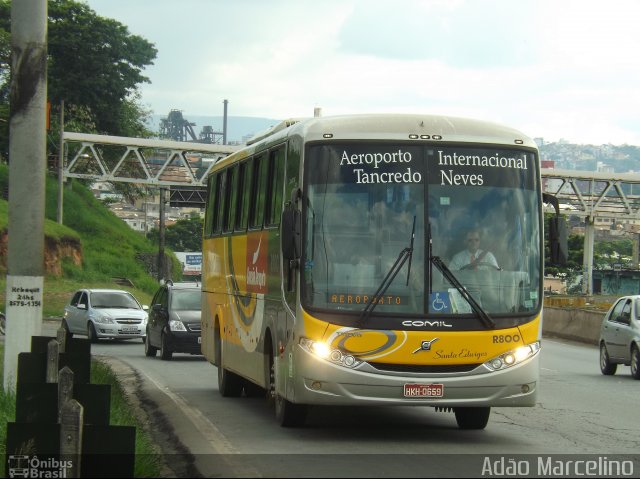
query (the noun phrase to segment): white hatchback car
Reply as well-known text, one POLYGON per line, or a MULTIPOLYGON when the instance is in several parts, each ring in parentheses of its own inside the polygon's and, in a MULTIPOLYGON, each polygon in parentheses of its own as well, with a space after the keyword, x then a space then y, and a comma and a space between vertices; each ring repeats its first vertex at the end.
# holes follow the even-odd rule
POLYGON ((62 325, 69 335, 78 334, 87 335, 91 342, 96 342, 99 338, 122 339, 142 338, 144 342, 148 317, 148 306, 142 306, 131 293, 123 290, 103 289, 82 289, 75 292, 70 302, 65 307, 62 325))
POLYGON ((602 324, 599 343, 600 347, 600 368, 603 375, 614 375, 618 364, 630 365, 631 375, 636 379, 640 379, 640 295, 632 295, 619 298, 606 314, 602 324))

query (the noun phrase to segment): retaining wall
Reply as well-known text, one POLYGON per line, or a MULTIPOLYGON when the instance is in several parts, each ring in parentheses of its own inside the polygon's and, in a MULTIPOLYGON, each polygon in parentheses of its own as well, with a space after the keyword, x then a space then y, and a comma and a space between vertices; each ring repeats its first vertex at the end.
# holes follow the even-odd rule
POLYGON ((543 310, 543 336, 556 337, 597 345, 599 338, 602 321, 607 311, 598 311, 576 308, 561 308, 545 306, 543 310))

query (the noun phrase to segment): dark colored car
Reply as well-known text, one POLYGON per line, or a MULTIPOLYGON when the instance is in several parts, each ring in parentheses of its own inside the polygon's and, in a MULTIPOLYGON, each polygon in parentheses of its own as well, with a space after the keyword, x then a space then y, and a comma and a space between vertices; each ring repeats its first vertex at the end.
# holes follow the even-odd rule
POLYGON ((619 298, 604 317, 602 324, 600 338, 600 364, 601 372, 605 375, 614 375, 618 364, 630 366, 632 378, 640 379, 640 295, 631 295, 619 298))
POLYGON ((201 354, 201 289, 198 283, 173 283, 169 281, 159 288, 152 300, 147 327, 145 345, 145 356, 154 357, 159 349, 162 360, 170 360, 174 352, 180 353, 201 354))

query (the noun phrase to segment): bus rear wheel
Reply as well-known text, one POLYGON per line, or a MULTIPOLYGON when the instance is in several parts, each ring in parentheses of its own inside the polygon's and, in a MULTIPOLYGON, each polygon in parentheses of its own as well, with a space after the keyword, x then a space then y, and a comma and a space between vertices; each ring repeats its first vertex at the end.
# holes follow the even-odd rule
POLYGON ((458 407, 454 409, 457 424, 460 429, 471 430, 475 430, 484 429, 488 422, 490 414, 490 407, 458 407))
POLYGON ((269 385, 268 394, 273 400, 275 408, 275 415, 278 423, 283 427, 298 427, 304 425, 307 412, 307 406, 302 404, 296 404, 289 401, 277 393, 276 382, 277 368, 275 367, 274 352, 272 351, 269 357, 269 376, 267 384, 269 385))
POLYGON ((223 366, 223 359, 222 342, 218 332, 215 339, 217 373, 218 379, 218 387, 220 394, 224 397, 238 397, 241 395, 243 387, 243 381, 240 376, 227 370, 223 366))

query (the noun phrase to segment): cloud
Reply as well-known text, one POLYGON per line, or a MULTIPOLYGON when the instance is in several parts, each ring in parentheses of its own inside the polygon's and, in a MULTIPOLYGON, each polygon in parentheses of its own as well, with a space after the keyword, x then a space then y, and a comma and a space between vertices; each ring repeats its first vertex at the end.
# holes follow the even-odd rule
POLYGON ((133 32, 155 42, 159 51, 157 63, 146 72, 153 84, 142 86, 143 100, 161 115, 174 107, 195 115, 216 115, 222 113, 222 100, 229 99, 229 114, 278 118, 312 115, 314 107, 322 107, 325 114, 376 112, 408 112, 439 113, 480 118, 510 124, 531 136, 591 143, 640 143, 640 96, 636 93, 640 72, 640 62, 635 61, 640 47, 640 31, 635 24, 640 15, 640 1, 621 0, 605 5, 600 1, 502 0, 275 0, 206 1, 184 0, 177 9, 174 1, 156 0, 150 13, 147 1, 89 0, 99 14, 120 20, 133 32))
POLYGON ((467 2, 457 1, 426 1, 414 0, 401 2, 385 1, 358 2, 341 35, 345 51, 396 59, 419 60, 435 60, 451 66, 462 68, 489 68, 529 64, 532 60, 534 27, 532 23, 513 20, 529 17, 533 4, 501 0, 467 2))

